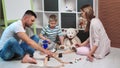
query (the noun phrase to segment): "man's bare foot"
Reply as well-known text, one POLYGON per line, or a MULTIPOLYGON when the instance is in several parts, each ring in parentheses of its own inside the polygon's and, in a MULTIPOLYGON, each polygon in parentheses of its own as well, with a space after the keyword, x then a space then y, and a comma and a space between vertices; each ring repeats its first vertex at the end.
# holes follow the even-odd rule
POLYGON ((93 62, 93 56, 91 55, 87 55, 89 61, 92 62, 93 62))
POLYGON ((37 64, 37 61, 33 58, 31 58, 28 54, 26 55, 25 55, 21 62, 24 63, 30 63, 37 64))

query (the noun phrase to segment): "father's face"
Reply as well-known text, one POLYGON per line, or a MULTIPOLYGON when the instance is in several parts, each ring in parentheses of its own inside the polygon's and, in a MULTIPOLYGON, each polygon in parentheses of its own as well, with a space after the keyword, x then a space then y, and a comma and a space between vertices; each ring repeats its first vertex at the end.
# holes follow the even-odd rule
POLYGON ((32 26, 35 20, 35 17, 33 16, 29 16, 26 22, 26 26, 28 27, 32 26))

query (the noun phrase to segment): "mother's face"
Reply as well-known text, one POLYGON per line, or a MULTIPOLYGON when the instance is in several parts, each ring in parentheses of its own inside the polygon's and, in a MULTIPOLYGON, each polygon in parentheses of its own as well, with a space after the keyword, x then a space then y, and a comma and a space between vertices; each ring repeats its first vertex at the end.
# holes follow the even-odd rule
POLYGON ((86 17, 85 12, 81 10, 81 16, 86 19, 86 17))

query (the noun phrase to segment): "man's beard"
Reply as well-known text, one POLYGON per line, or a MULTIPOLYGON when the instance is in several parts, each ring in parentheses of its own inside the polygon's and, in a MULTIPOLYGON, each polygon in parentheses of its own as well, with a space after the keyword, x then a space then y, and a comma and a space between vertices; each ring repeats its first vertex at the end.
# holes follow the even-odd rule
POLYGON ((30 27, 30 25, 25 24, 26 27, 30 27))

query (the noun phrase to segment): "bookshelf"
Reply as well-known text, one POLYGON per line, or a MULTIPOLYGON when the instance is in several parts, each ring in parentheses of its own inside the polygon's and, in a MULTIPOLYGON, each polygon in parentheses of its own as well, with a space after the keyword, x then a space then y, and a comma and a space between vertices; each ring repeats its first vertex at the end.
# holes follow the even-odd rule
POLYGON ((80 14, 79 10, 82 5, 87 4, 91 4, 93 7, 93 0, 32 0, 33 10, 37 15, 38 18, 37 19, 35 23, 36 23, 36 27, 38 31, 37 32, 44 26, 48 25, 48 21, 49 17, 51 14, 55 14, 57 16, 58 20, 58 24, 60 27, 60 28, 64 29, 71 28, 75 28, 80 30, 84 30, 83 29, 79 29, 79 25, 78 27, 80 14))

